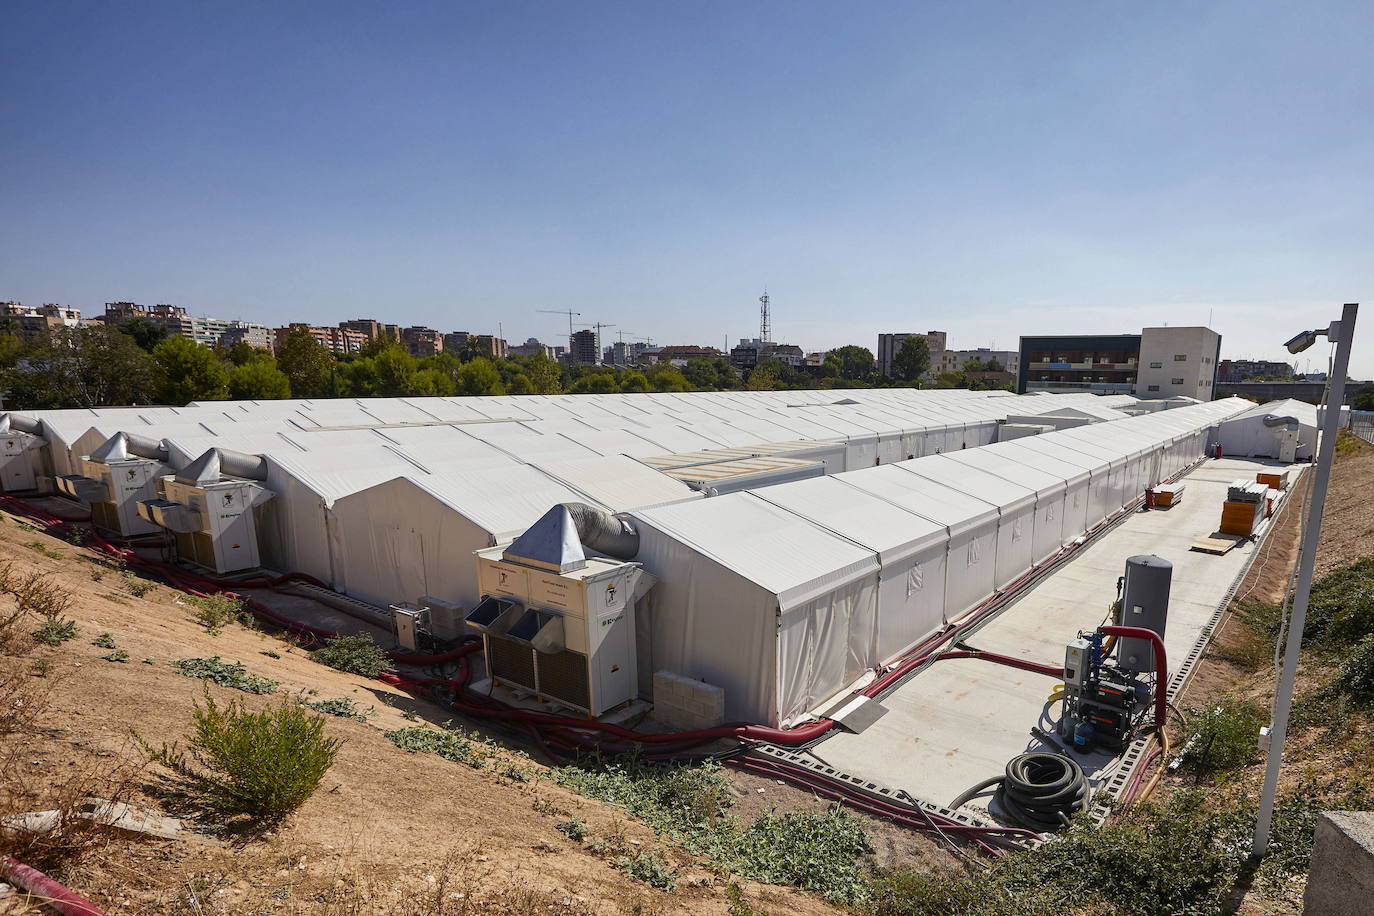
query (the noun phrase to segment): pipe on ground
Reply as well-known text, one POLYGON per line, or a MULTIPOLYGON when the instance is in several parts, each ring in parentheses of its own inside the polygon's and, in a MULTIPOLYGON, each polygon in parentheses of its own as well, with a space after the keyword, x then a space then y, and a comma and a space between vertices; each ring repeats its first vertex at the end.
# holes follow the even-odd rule
POLYGON ((22 888, 46 905, 64 916, 105 916, 105 912, 92 903, 42 872, 30 867, 7 855, 0 854, 0 876, 22 888))

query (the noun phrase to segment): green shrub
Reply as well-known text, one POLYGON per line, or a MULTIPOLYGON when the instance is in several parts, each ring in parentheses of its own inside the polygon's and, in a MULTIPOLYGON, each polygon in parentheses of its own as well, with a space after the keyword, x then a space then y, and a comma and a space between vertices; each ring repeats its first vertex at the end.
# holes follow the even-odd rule
POLYGON ((120 648, 116 648, 109 653, 102 656, 102 659, 108 661, 122 663, 128 662, 130 656, 126 650, 120 648))
POLYGON ((629 877, 653 887, 665 890, 675 890, 679 875, 655 850, 643 850, 631 856, 620 856, 613 861, 614 866, 629 877))
POLYGON ((348 718, 363 722, 376 715, 375 709, 371 706, 364 710, 358 706, 352 698, 346 697, 313 701, 304 701, 304 705, 319 712, 338 717, 348 718))
POLYGON ((1331 685, 1335 692, 1350 699, 1354 703, 1360 705, 1374 704, 1374 634, 1364 638, 1354 647, 1342 663, 1335 679, 1331 685))
POLYGON ((223 593, 218 593, 208 596, 191 596, 186 599, 192 606, 192 617, 197 624, 214 633, 235 622, 246 623, 252 619, 247 610, 245 599, 223 593))
POLYGON ((376 677, 390 667, 390 662, 383 651, 368 634, 329 638, 324 647, 311 653, 311 658, 320 663, 339 670, 372 678, 376 677))
POLYGON ((1238 768, 1249 764, 1257 754, 1259 729, 1267 723, 1267 715, 1258 704, 1248 701, 1235 700, 1218 706, 1190 711, 1191 742, 1182 757, 1182 766, 1197 774, 1211 774, 1238 768))
POLYGON ((1329 573, 1315 583, 1310 594, 1308 614, 1304 634, 1304 644, 1322 643, 1329 647, 1348 644, 1374 634, 1374 558, 1365 558, 1329 573))
POLYGON ((217 656, 209 658, 198 658, 182 659, 171 662, 172 666, 185 676, 207 680, 218 685, 257 694, 265 694, 274 692, 280 684, 277 680, 251 675, 240 662, 224 663, 217 656))
POLYGON ((111 649, 116 648, 116 643, 112 635, 109 631, 104 631, 92 640, 92 645, 97 647, 111 649))
POLYGON ((74 621, 63 618, 55 618, 47 620, 31 632, 34 639, 49 646, 57 646, 66 641, 76 638, 79 634, 79 630, 74 621))
POLYGON ((282 817, 296 810, 309 799, 332 764, 342 741, 324 735, 324 717, 307 712, 289 696, 263 712, 249 712, 240 700, 232 700, 225 706, 218 705, 205 687, 205 705, 196 704, 192 731, 185 736, 189 750, 166 744, 154 751, 146 746, 151 758, 169 769, 211 805, 227 813, 266 818, 282 817))
POLYGON ((574 817, 555 825, 557 829, 576 842, 580 843, 584 841, 587 835, 587 826, 584 820, 580 818, 574 817))
POLYGON ((130 569, 125 568, 121 570, 119 574, 123 578, 125 587, 130 593, 136 597, 142 597, 154 588, 154 583, 140 578, 130 569))

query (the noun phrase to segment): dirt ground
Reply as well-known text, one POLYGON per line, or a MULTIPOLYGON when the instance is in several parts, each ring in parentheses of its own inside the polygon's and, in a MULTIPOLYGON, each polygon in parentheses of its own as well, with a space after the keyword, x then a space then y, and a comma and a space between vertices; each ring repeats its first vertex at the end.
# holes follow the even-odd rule
MULTIPOLYGON (((622 835, 631 848, 657 845, 650 830, 618 810, 584 798, 540 778, 523 784, 430 755, 405 753, 386 740, 382 731, 420 723, 403 718, 404 709, 437 724, 451 717, 442 709, 373 681, 326 668, 307 659, 305 652, 273 636, 233 625, 211 636, 193 622, 178 593, 159 584, 141 598, 128 593, 128 580, 94 562, 84 550, 25 527, 8 516, 0 523, 0 561, 13 559, 16 569, 42 569, 77 597, 71 613, 82 635, 58 648, 38 647, 32 658, 45 686, 52 687, 39 727, 1 740, 0 755, 21 763, 23 779, 9 788, 4 814, 52 807, 52 796, 77 788, 105 796, 119 780, 108 775, 122 764, 138 770, 142 756, 132 735, 155 746, 182 737, 203 686, 168 666, 174 658, 217 656, 279 681, 287 691, 315 690, 319 698, 350 697, 379 714, 367 724, 330 716, 327 730, 346 741, 320 790, 280 828, 223 845, 187 840, 119 839, 63 872, 65 882, 114 914, 439 913, 414 903, 422 893, 445 901, 444 913, 727 913, 726 883, 678 848, 665 851, 684 877, 670 894, 634 881, 554 827, 573 815, 585 819, 592 837, 622 835), (92 639, 106 630, 129 655, 127 663, 106 661, 92 639)), ((836 911, 813 897, 776 887, 740 882, 746 899, 761 912, 818 914, 836 911)), ((740 786, 741 809, 815 801, 791 788, 744 779, 740 786)), ((154 787, 153 768, 143 768, 132 776, 127 801, 165 811, 166 800, 154 787)), ((212 687, 217 699, 238 698, 255 707, 275 700, 212 687)), ((894 859, 906 854, 907 843, 894 832, 878 837, 894 859)))

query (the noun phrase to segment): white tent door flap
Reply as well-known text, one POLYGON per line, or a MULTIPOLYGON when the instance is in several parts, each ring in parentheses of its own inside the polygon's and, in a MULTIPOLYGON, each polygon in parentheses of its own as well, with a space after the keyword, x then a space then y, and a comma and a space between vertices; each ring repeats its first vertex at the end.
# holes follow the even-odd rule
POLYGON ((411 526, 386 526, 383 532, 382 547, 386 552, 390 567, 395 570, 399 581, 395 583, 393 594, 410 597, 428 594, 425 560, 426 551, 423 536, 411 526))
POLYGON ((856 680, 868 669, 877 665, 875 638, 877 597, 875 577, 864 577, 782 612, 778 624, 778 707, 780 722, 791 723, 856 680))
POLYGON ((936 549, 927 551, 911 560, 903 561, 891 569, 885 569, 879 584, 877 641, 879 662, 886 663, 903 654, 944 623, 945 545, 939 545, 936 549))

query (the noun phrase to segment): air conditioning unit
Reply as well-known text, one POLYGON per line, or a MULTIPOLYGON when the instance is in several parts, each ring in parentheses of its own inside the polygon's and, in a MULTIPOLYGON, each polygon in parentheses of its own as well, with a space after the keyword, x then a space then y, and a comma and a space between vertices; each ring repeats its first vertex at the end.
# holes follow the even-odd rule
POLYGON ((520 688, 596 717, 636 698, 638 690, 634 617, 636 603, 656 580, 637 563, 584 555, 575 535, 538 530, 543 523, 558 524, 558 516, 547 516, 511 545, 476 552, 482 602, 465 617, 467 623, 482 632, 489 675, 501 684, 520 688))
POLYGON ((121 436, 115 436, 81 462, 86 475, 62 475, 56 479, 58 491, 90 505, 93 524, 98 527, 125 536, 131 536, 156 532, 159 527, 141 515, 138 506, 140 501, 157 496, 159 478, 167 472, 166 465, 155 459, 130 455, 121 436))
POLYGON ((39 451, 46 443, 41 437, 12 429, 0 439, 0 484, 5 492, 26 492, 40 489, 39 478, 35 465, 40 455, 39 451))
POLYGON ((139 517, 173 533, 179 557, 222 574, 261 566, 254 510, 276 494, 255 481, 221 475, 215 451, 211 450, 178 474, 161 478, 161 498, 141 500, 138 504, 139 517))

